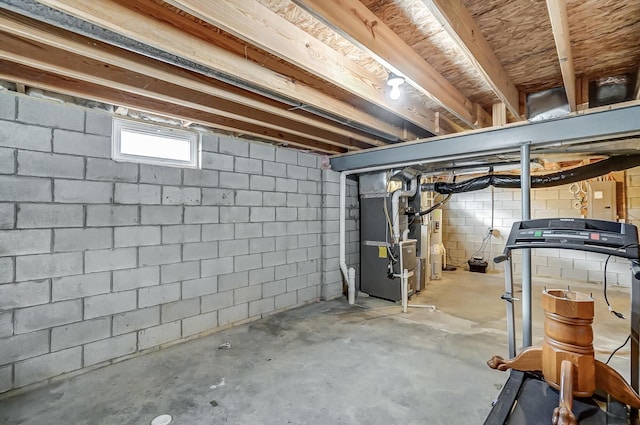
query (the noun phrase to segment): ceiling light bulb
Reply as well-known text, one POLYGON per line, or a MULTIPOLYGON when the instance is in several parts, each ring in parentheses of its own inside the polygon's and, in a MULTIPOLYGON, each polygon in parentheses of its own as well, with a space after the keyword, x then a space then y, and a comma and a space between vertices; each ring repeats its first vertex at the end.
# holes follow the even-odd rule
POLYGON ((401 94, 401 93, 400 89, 398 85, 394 85, 391 90, 389 94, 390 99, 394 100, 394 101, 399 99, 401 94))
POLYGON ((390 73, 387 81, 387 85, 391 87, 391 90, 389 94, 390 99, 394 100, 394 101, 399 99, 401 94, 400 87, 405 81, 404 77, 397 75, 393 73, 390 73))

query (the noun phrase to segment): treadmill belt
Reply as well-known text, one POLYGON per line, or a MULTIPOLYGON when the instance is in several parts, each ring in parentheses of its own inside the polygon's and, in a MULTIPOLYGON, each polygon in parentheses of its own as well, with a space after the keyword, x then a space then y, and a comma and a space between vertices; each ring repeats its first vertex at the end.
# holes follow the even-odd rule
MULTIPOLYGON (((529 374, 525 374, 512 411, 504 423, 511 425, 549 425, 552 419, 553 411, 559 404, 559 392, 551 387, 543 381, 529 374)), ((577 419, 579 425, 602 425, 627 423, 626 419, 606 412, 591 398, 574 398, 572 410, 577 419)))
MULTIPOLYGON (((559 405, 559 392, 551 387, 543 381, 536 379, 525 379, 521 387, 515 406, 506 423, 512 425, 549 425, 553 414, 553 410, 559 405)), ((584 398, 582 399, 574 398, 572 410, 580 425, 600 425, 607 424, 607 414, 590 398, 584 398)))

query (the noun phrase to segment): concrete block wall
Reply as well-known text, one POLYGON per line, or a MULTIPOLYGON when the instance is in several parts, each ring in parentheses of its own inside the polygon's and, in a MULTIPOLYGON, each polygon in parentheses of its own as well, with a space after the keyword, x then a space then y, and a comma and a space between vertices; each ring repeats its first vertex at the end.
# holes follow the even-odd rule
MULTIPOLYGON (((493 265, 492 258, 501 254, 513 223, 521 218, 521 195, 519 189, 493 189, 493 227, 500 233, 496 236, 488 236, 488 230, 492 225, 492 189, 488 188, 481 191, 456 194, 444 208, 444 217, 445 227, 443 237, 449 261, 460 267, 467 267, 467 260, 476 253, 489 262, 489 269, 502 271, 502 265, 493 265), (484 237, 488 237, 484 248, 479 253, 484 237)), ((603 282, 603 267, 607 256, 576 251, 553 249, 532 249, 532 275, 599 283, 603 282)), ((533 189, 531 199, 531 218, 580 217, 580 211, 571 207, 574 199, 567 184, 559 187, 533 189)), ((611 258, 607 268, 607 284, 631 285, 629 265, 627 261, 611 258)), ((628 173, 628 181, 627 192, 627 200, 628 212, 633 212, 633 205, 640 207, 640 179, 632 179, 640 174, 639 168, 628 173)), ((514 254, 514 273, 521 273, 521 263, 517 250, 514 254)))
POLYGON ((202 170, 193 170, 111 161, 111 115, 105 112, 0 91, 0 365, 0 393, 63 374, 113 362, 159 346, 170 344, 315 300, 340 295, 334 290, 340 275, 336 263, 335 235, 323 235, 337 220, 333 197, 337 195, 336 173, 320 169, 320 156, 208 133, 202 135, 202 170))

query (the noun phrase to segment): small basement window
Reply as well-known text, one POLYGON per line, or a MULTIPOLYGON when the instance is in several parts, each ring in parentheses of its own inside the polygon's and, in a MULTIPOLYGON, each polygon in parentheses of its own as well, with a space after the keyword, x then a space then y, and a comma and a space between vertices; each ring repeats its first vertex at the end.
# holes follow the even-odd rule
POLYGON ((136 121, 114 118, 112 126, 112 158, 117 161, 124 161, 176 167, 195 168, 200 168, 200 138, 197 132, 136 121))

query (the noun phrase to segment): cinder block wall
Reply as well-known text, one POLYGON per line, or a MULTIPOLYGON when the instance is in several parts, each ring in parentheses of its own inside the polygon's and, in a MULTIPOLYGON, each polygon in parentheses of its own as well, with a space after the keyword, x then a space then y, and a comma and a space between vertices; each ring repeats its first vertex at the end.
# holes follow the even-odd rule
MULTIPOLYGON (((322 169, 319 156, 214 134, 203 134, 202 170, 191 170, 111 161, 111 115, 105 112, 0 91, 0 393, 67 373, 106 364, 149 350, 319 299, 339 296, 342 278, 336 267, 338 255, 336 235, 322 235, 337 219, 335 207, 337 173, 322 169)), ((349 221, 350 229, 356 229, 357 213, 349 221)), ((358 200, 352 191, 350 205, 358 200)))
MULTIPOLYGON (((492 199, 491 188, 485 190, 454 195, 445 208, 444 213, 446 227, 443 234, 444 242, 451 262, 461 267, 467 267, 466 261, 480 249, 491 225, 492 199)), ((606 259, 605 255, 555 249, 533 249, 532 254, 532 275, 601 283, 603 280, 603 266, 606 259)), ((483 256, 489 263, 489 269, 502 271, 502 265, 493 265, 492 258, 501 254, 513 223, 521 218, 521 198, 519 189, 503 189, 495 188, 493 194, 493 227, 499 230, 499 235, 488 238, 484 248, 478 255, 483 256)), ((531 218, 580 217, 580 211, 572 208, 573 196, 569 190, 569 184, 551 188, 532 189, 531 202, 531 218)), ((638 215, 633 216, 633 204, 640 208, 640 182, 632 177, 640 175, 640 168, 628 171, 627 202, 627 214, 632 224, 638 224, 638 215)), ((607 269, 607 283, 629 286, 631 282, 629 262, 613 258, 609 262, 607 269)), ((514 272, 520 274, 521 266, 519 253, 514 252, 514 272)))

